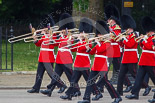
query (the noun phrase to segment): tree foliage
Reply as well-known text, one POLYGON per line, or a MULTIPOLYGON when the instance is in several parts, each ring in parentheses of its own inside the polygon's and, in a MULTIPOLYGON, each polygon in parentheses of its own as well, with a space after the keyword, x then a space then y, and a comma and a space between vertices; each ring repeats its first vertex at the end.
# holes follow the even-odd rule
POLYGON ((61 3, 59 2, 63 0, 3 0, 5 1, 1 4, 0 9, 0 18, 13 19, 23 19, 36 18, 36 17, 40 18, 41 16, 46 14, 53 10, 54 5, 59 3, 61 3))
POLYGON ((89 5, 89 0, 73 0, 73 7, 77 10, 83 12, 84 12, 88 9, 89 5))

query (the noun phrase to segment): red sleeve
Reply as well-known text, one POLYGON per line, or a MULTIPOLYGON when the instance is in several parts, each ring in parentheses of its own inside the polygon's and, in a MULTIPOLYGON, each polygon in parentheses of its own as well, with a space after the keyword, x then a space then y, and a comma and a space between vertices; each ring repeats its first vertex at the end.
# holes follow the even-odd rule
POLYGON ((142 43, 142 44, 144 47, 145 48, 149 50, 150 50, 154 49, 152 48, 153 44, 153 42, 147 42, 147 44, 144 40, 142 43))
POLYGON ((92 48, 92 44, 93 43, 89 44, 89 47, 92 48))
POLYGON ((84 43, 80 45, 82 47, 77 48, 81 51, 87 50, 86 45, 85 47, 86 43, 84 43))
POLYGON ((121 32, 121 30, 119 29, 113 30, 113 32, 118 36, 121 32))
POLYGON ((77 48, 78 44, 77 44, 73 46, 72 45, 71 50, 72 52, 76 52, 77 50, 77 48), (72 48, 73 48, 73 49, 72 50, 72 48))
POLYGON ((125 40, 123 41, 124 45, 128 47, 129 48, 133 48, 137 43, 134 38, 132 38, 127 41, 125 40))
POLYGON ((121 41, 117 43, 121 46, 119 47, 124 47, 124 45, 122 41, 121 41))
POLYGON ((98 49, 98 52, 103 52, 107 50, 110 46, 110 43, 102 43, 101 47, 98 49))
POLYGON ((44 36, 34 44, 38 47, 40 47, 43 41, 43 37, 44 38, 46 37, 44 36))
POLYGON ((94 55, 96 52, 96 48, 97 44, 89 53, 89 54, 94 55))

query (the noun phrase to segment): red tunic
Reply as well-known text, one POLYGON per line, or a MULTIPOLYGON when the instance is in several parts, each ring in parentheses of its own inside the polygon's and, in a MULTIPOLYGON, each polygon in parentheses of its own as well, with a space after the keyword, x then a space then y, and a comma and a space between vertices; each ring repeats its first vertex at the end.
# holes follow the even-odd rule
MULTIPOLYGON (((111 39, 111 46, 107 55, 108 55, 109 58, 116 58, 121 57, 120 47, 119 42, 115 42, 117 41, 113 39, 111 39)), ((116 35, 117 36, 121 33, 121 29, 119 25, 116 24, 114 25, 110 27, 109 27, 111 32, 114 32, 116 35)))
POLYGON ((73 62, 72 54, 70 49, 68 47, 64 47, 66 48, 63 47, 68 45, 67 42, 68 38, 65 36, 63 39, 61 36, 59 40, 56 40, 56 42, 59 42, 58 51, 56 58, 56 63, 59 64, 72 64, 73 62))
POLYGON ((49 39, 44 36, 43 35, 42 39, 35 43, 36 46, 39 47, 41 46, 40 51, 39 57, 38 60, 40 62, 53 63, 55 62, 54 53, 54 47, 55 45, 54 44, 46 45, 43 44, 43 41, 48 41, 49 39))
POLYGON ((110 31, 110 32, 114 32, 116 35, 117 36, 121 33, 121 29, 119 25, 115 24, 114 25, 109 27, 110 31))
POLYGON ((138 52, 137 48, 138 44, 135 40, 135 36, 133 36, 134 34, 133 33, 131 34, 126 38, 128 39, 123 41, 124 47, 124 51, 122 61, 122 63, 137 63, 138 61, 138 52))
POLYGON ((140 46, 141 46, 143 50, 142 51, 141 57, 139 61, 139 65, 142 66, 155 66, 155 50, 153 50, 152 46, 154 45, 152 41, 152 38, 154 37, 149 37, 146 42, 144 40, 141 44, 140 42, 140 46))
POLYGON ((108 64, 107 57, 108 59, 107 54, 108 50, 110 46, 110 43, 106 43, 102 42, 101 45, 102 46, 96 45, 90 52, 91 55, 95 54, 94 62, 92 67, 91 70, 96 71, 108 71, 108 64))
MULTIPOLYGON (((86 51, 87 50, 85 46, 84 43, 85 44, 87 43, 83 40, 82 42, 79 41, 76 45, 71 48, 76 48, 71 50, 73 51, 71 52, 76 52, 77 50, 76 57, 74 63, 74 67, 81 68, 90 68, 90 65, 91 63, 89 55, 86 51), (84 45, 83 47, 82 45, 83 45, 84 45)), ((92 45, 92 44, 90 44, 89 46, 91 49, 92 45)))

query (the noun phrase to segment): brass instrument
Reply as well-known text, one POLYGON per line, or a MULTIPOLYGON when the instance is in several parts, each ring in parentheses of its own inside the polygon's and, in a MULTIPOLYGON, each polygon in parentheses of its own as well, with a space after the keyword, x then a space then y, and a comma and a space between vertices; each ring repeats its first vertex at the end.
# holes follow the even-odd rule
POLYGON ((107 33, 109 34, 105 34, 105 35, 92 38, 89 39, 89 41, 90 41, 101 38, 105 39, 111 37, 109 36, 114 34, 110 33, 107 33))
MULTIPOLYGON (((54 31, 54 33, 51 29, 53 28, 46 28, 45 29, 41 29, 36 31, 36 32, 40 32, 44 30, 48 31, 46 30, 48 29, 49 32, 51 36, 49 38, 55 37, 52 35, 55 33, 60 33, 64 31, 54 31)), ((26 42, 32 42, 35 41, 31 39, 33 39, 33 36, 29 37, 28 37, 23 40, 26 42)), ((80 29, 75 28, 74 29, 70 29, 68 30, 69 32, 78 31, 80 29)), ((42 38, 41 37, 44 35, 38 35, 40 36, 36 36, 38 37, 42 38)), ((40 40, 39 38, 38 40, 40 40)))
POLYGON ((33 39, 35 35, 36 38, 37 36, 37 40, 41 40, 42 38, 41 37, 46 34, 41 34, 37 35, 37 32, 40 32, 45 31, 51 34, 52 35, 53 35, 51 29, 54 27, 50 27, 50 23, 49 23, 47 28, 42 29, 38 30, 35 31, 33 35, 28 37, 24 38, 24 42, 28 43, 29 42, 33 42, 35 40, 33 39))
MULTIPOLYGON (((13 37, 9 39, 8 40, 9 43, 14 43, 22 40, 26 41, 24 40, 27 39, 33 38, 33 36, 31 36, 35 33, 33 32, 38 31, 36 32, 41 31, 48 29, 46 28, 38 30, 37 29, 36 31, 34 27, 33 29, 31 23, 30 26, 29 25, 31 32, 31 33, 24 34, 19 36, 13 37)), ((54 30, 58 30, 60 28, 57 26, 52 26, 54 27, 49 27, 54 30)), ((38 37, 40 37, 39 35, 38 37)), ((30 41, 29 40, 29 42, 30 42, 30 41)))
POLYGON ((145 35, 142 35, 136 38, 135 37, 135 41, 139 42, 144 36, 145 35))
MULTIPOLYGON (((69 29, 68 32, 72 32, 79 31, 79 29, 75 28, 71 29, 69 29)), ((56 31, 52 33, 60 33, 65 30, 60 30, 62 31, 56 31)))
POLYGON ((130 29, 127 30, 124 32, 115 37, 114 40, 116 40, 116 42, 119 42, 122 38, 123 35, 127 36, 126 35, 126 34, 129 30, 130 29))

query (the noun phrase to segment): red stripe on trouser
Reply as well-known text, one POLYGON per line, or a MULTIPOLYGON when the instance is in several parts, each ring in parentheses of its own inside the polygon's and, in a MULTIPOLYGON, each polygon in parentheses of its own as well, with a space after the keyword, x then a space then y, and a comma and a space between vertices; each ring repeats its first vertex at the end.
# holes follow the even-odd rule
POLYGON ((127 80, 127 86, 130 86, 131 85, 130 81, 126 75, 125 77, 126 82, 127 80))
POLYGON ((114 87, 112 87, 112 86, 108 80, 106 78, 105 80, 111 89, 115 97, 118 98, 118 97, 115 90, 114 91, 114 87))
MULTIPOLYGON (((96 94, 100 94, 99 93, 97 90, 97 89, 95 85, 93 87, 96 94)), ((87 69, 86 72, 89 78, 89 73, 87 69)))

